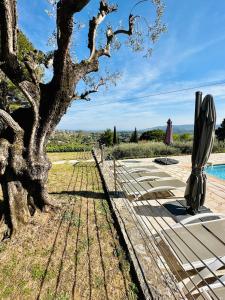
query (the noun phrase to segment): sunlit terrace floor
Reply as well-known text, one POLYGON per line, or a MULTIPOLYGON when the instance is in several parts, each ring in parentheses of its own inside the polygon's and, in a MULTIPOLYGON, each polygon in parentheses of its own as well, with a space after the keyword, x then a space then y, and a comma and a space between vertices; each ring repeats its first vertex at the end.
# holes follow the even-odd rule
MULTIPOLYGON (((175 217, 162 205, 169 202, 175 203, 184 200, 184 188, 173 192, 172 194, 165 193, 148 195, 146 198, 136 201, 129 201, 122 192, 121 186, 116 186, 117 193, 115 193, 115 184, 112 163, 111 161, 106 161, 101 169, 110 195, 111 201, 129 250, 146 298, 158 299, 159 296, 163 299, 184 299, 177 288, 174 278, 178 281, 188 277, 191 273, 184 272, 172 255, 167 247, 161 248, 156 237, 158 233, 164 229, 176 224, 175 217)), ((171 158, 178 159, 179 164, 166 166, 155 164, 152 159, 140 159, 117 161, 116 164, 124 164, 127 166, 144 166, 154 164, 160 170, 168 173, 176 178, 186 182, 191 170, 191 156, 180 156, 171 158)), ((206 205, 212 212, 225 213, 225 185, 223 180, 208 175, 206 205)), ((221 164, 225 163, 225 154, 212 154, 208 162, 214 164, 221 164)))
MULTIPOLYGON (((154 159, 135 159, 131 162, 133 160, 126 160, 130 162, 125 164, 127 165, 135 166, 140 165, 148 165, 152 163, 156 165, 160 169, 168 173, 174 177, 183 181, 186 182, 190 174, 191 168, 191 155, 186 155, 188 156, 170 157, 179 161, 179 163, 175 165, 166 165, 166 166, 153 163, 154 159)), ((205 205, 209 208, 214 212, 225 213, 225 181, 210 175, 207 175, 207 193, 205 205)), ((219 153, 217 154, 211 154, 208 163, 215 165, 216 164, 225 164, 225 153, 219 153)), ((183 190, 179 190, 177 191, 173 191, 173 194, 177 197, 183 197, 183 190)), ((162 198, 161 202, 163 203, 164 201, 162 198)), ((124 159, 123 163, 126 162, 124 159)), ((119 163, 122 163, 120 160, 119 163)))

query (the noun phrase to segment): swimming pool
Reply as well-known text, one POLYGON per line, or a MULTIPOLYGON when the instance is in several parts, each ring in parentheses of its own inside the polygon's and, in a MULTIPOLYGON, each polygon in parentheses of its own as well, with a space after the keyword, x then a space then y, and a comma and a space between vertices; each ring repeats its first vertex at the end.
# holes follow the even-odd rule
POLYGON ((225 180, 225 164, 220 164, 222 165, 218 165, 210 166, 206 167, 205 172, 209 174, 218 178, 225 180))

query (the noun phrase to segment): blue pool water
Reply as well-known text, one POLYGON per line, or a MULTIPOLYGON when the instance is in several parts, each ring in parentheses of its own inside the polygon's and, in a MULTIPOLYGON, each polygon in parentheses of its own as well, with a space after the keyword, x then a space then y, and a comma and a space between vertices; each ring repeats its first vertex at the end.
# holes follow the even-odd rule
POLYGON ((218 165, 210 166, 206 167, 205 172, 209 174, 219 178, 225 180, 225 164, 220 164, 222 165, 218 165))

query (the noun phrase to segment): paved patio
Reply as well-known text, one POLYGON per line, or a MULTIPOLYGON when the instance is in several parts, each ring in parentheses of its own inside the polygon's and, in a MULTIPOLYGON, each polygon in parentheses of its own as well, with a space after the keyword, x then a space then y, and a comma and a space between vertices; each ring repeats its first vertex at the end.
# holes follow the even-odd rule
MULTIPOLYGON (((180 293, 176 283, 183 278, 189 279, 190 274, 182 270, 167 247, 160 245, 155 237, 161 230, 176 224, 174 216, 162 205, 169 202, 183 201, 184 189, 173 191, 173 194, 166 194, 155 195, 139 201, 130 201, 120 193, 122 191, 120 185, 116 187, 117 193, 115 193, 115 183, 113 173, 112 162, 108 161, 103 164, 99 163, 110 197, 111 203, 119 223, 142 288, 147 299, 185 299, 180 293)), ((191 170, 191 156, 173 157, 179 161, 178 165, 162 166, 153 162, 154 159, 130 159, 116 162, 119 164, 123 164, 131 166, 145 166, 151 164, 155 164, 157 168, 172 175, 173 177, 186 182, 191 170)), ((208 175, 206 205, 211 211, 225 214, 225 182, 217 178, 208 175)), ((213 164, 220 164, 225 163, 225 153, 223 154, 212 154, 208 161, 213 164)))
MULTIPOLYGON (((225 214, 225 181, 221 179, 217 178, 213 176, 207 175, 207 193, 205 205, 209 208, 214 212, 223 213, 225 214)), ((186 182, 190 174, 191 170, 191 155, 185 156, 175 156, 170 158, 176 159, 180 162, 175 165, 162 166, 154 163, 158 168, 168 173, 174 177, 183 181, 186 182)), ((131 166, 143 165, 147 165, 152 163, 155 159, 136 159, 132 160, 130 159, 128 160, 119 161, 119 163, 124 163, 131 166)), ((216 154, 211 154, 208 163, 213 164, 225 164, 225 153, 220 153, 216 154)), ((183 197, 183 191, 173 191, 174 195, 178 197, 183 197)))

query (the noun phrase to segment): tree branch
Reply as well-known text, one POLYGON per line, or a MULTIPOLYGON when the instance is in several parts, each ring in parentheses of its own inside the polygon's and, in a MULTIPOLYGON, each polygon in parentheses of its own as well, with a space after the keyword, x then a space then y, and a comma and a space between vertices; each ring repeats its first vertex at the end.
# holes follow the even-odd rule
POLYGON ((39 96, 40 98, 39 92, 40 92, 37 88, 37 86, 32 83, 28 81, 22 81, 24 82, 18 84, 18 86, 30 104, 33 111, 33 117, 34 115, 33 123, 31 131, 31 133, 29 141, 28 154, 31 160, 32 160, 34 154, 35 146, 35 140, 37 129, 39 122, 39 96))
POLYGON ((90 1, 91 0, 61 0, 57 3, 60 5, 60 9, 64 11, 69 14, 73 14, 81 11, 90 1))
POLYGON ((1 62, 0 67, 4 73, 8 76, 12 82, 20 82, 24 80, 24 75, 21 67, 17 59, 16 53, 17 51, 17 27, 16 4, 16 0, 0 0, 0 60, 1 62))
POLYGON ((77 12, 81 11, 89 2, 91 0, 75 0, 77 1, 71 0, 60 0, 57 4, 57 42, 58 48, 55 53, 54 60, 54 74, 58 76, 68 58, 71 64, 72 62, 69 56, 69 52, 68 50, 73 30, 73 26, 74 24, 73 19, 73 15, 77 12))
POLYGON ((1 109, 0 110, 0 119, 7 125, 11 128, 12 128, 15 133, 23 133, 23 130, 15 120, 5 111, 1 109))
POLYGON ((16 1, 14 0, 1 0, 0 3, 0 29, 1 33, 0 48, 0 59, 4 61, 8 59, 10 55, 15 55, 16 53, 17 37, 17 32, 16 11, 16 1))
MULTIPOLYGON (((15 138, 13 143, 10 148, 11 148, 12 156, 11 165, 14 166, 18 166, 18 162, 17 158, 19 155, 20 159, 20 164, 22 164, 22 160, 21 160, 23 149, 23 141, 24 131, 16 121, 12 118, 10 114, 9 114, 5 111, 1 109, 0 110, 0 119, 9 127, 13 130, 15 134, 15 138)), ((0 171, 4 172, 4 166, 3 169, 0 171)), ((7 146, 8 147, 9 143, 7 146)))
POLYGON ((90 94, 98 92, 100 86, 102 86, 106 84, 106 81, 102 78, 100 78, 100 81, 92 88, 94 89, 86 90, 85 92, 80 95, 75 94, 73 98, 75 99, 73 100, 84 100, 88 101, 92 100, 88 97, 90 94))
POLYGON ((45 142, 47 137, 65 112, 71 101, 74 93, 74 88, 77 78, 82 78, 84 72, 80 69, 85 69, 84 63, 82 61, 82 68, 77 67, 80 64, 73 64, 70 54, 70 43, 73 31, 74 22, 73 17, 74 14, 80 11, 88 4, 90 0, 60 0, 57 4, 57 15, 56 19, 57 25, 57 49, 54 53, 53 64, 53 77, 50 83, 43 87, 42 101, 41 101, 39 110, 40 120, 40 127, 38 134, 40 141, 38 148, 39 153, 43 152, 45 142))
POLYGON ((133 34, 134 30, 135 20, 140 16, 133 16, 131 13, 129 16, 129 25, 128 30, 123 29, 119 29, 115 31, 110 27, 109 26, 106 32, 106 37, 107 41, 105 47, 100 49, 97 51, 96 52, 96 57, 106 56, 110 57, 110 49, 112 42, 116 35, 123 34, 130 36, 133 34))
POLYGON ((96 36, 98 27, 104 20, 107 15, 117 10, 117 7, 115 6, 111 6, 106 3, 106 1, 102 0, 100 2, 100 6, 98 15, 97 16, 92 18, 89 23, 88 45, 88 47, 90 50, 90 56, 88 60, 89 61, 93 60, 95 58, 96 54, 96 36))

